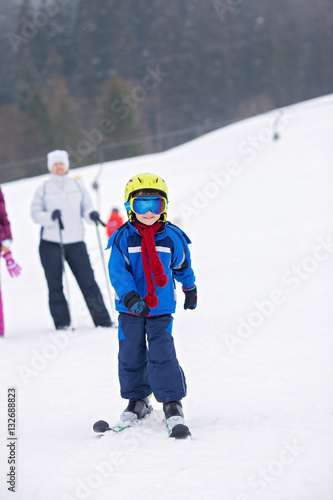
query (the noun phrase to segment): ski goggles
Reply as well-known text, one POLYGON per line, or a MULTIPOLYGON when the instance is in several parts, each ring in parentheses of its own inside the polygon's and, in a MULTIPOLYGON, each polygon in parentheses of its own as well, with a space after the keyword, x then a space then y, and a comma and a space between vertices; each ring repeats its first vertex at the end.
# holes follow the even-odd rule
POLYGON ((160 214, 166 211, 167 206, 169 202, 163 197, 159 197, 139 196, 132 199, 124 204, 127 211, 131 211, 137 214, 141 215, 146 213, 150 210, 156 215, 160 214))

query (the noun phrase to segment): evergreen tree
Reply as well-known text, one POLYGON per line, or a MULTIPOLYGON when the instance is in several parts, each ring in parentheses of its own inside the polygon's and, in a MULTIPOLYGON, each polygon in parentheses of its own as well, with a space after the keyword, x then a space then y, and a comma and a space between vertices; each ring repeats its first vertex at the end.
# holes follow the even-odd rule
POLYGON ((20 72, 18 85, 17 86, 17 101, 18 107, 28 115, 32 120, 38 124, 39 128, 39 134, 43 139, 45 149, 52 147, 53 143, 52 132, 52 125, 48 109, 44 97, 42 89, 36 79, 36 73, 31 66, 28 64, 22 67, 20 72))
MULTIPOLYGON (((13 105, 5 105, 0 108, 0 170, 1 164, 8 163, 35 157, 40 155, 43 150, 44 144, 39 131, 39 126, 37 122, 28 116, 28 114, 13 105)), ((38 170, 31 170, 31 166, 27 166, 23 165, 22 168, 17 168, 14 174, 12 167, 1 171, 1 177, 2 181, 15 179, 28 176, 33 172, 36 176, 38 170)))
POLYGON ((14 91, 16 83, 17 73, 17 69, 15 55, 13 48, 10 42, 10 38, 14 34, 14 27, 16 23, 16 17, 15 19, 16 12, 13 3, 9 2, 3 2, 0 6, 0 30, 1 34, 0 39, 0 106, 5 103, 9 103, 14 101, 14 91))
MULTIPOLYGON (((331 92, 333 83, 333 0, 282 0, 278 2, 255 0, 248 2, 241 0, 125 0, 72 0, 68 3, 57 0, 17 0, 17 2, 3 2, 0 6, 0 105, 13 104, 16 118, 21 113, 23 125, 30 125, 36 133, 27 144, 25 128, 17 127, 17 142, 24 145, 23 156, 33 147, 34 157, 54 147, 69 147, 76 151, 81 163, 97 160, 89 154, 83 155, 83 143, 88 141, 87 151, 125 141, 126 147, 110 149, 110 157, 119 157, 141 153, 143 149, 133 142, 139 136, 166 133, 167 138, 155 142, 155 150, 165 149, 194 136, 213 127, 217 123, 233 120, 331 92), (177 136, 177 129, 194 129, 189 134, 177 136), (108 124, 108 119, 113 125, 101 130, 100 123, 108 124), (149 76, 154 72, 158 77, 154 80, 149 76)), ((7 121, 8 108, 2 117, 2 125, 7 121)), ((146 150, 151 151, 152 147, 149 143, 146 150)))
POLYGON ((67 145, 75 146, 79 138, 79 123, 75 115, 75 105, 69 93, 66 80, 63 75, 62 60, 60 56, 54 51, 50 54, 48 62, 45 68, 46 79, 45 84, 45 88, 43 92, 43 97, 47 107, 50 124, 50 128, 52 136, 50 143, 55 149, 65 149, 67 145))
POLYGON ((108 79, 103 84, 101 88, 100 95, 97 101, 98 107, 94 123, 94 128, 100 132, 100 148, 105 151, 105 158, 109 160, 134 156, 147 152, 147 145, 142 145, 135 141, 146 134, 146 130, 139 120, 139 102, 136 97, 125 84, 124 80, 115 72, 113 71, 108 79))

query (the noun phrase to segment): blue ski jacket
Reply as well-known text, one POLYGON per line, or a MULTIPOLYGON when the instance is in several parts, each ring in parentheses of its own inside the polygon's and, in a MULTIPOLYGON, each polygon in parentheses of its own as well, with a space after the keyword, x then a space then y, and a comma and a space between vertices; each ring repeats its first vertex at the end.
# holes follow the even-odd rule
MULTIPOLYGON (((168 278, 167 284, 161 288, 156 286, 156 294, 158 298, 158 304, 155 308, 151 308, 149 316, 165 314, 172 314, 176 308, 176 293, 175 280, 179 281, 185 289, 193 289, 195 285, 195 276, 191 266, 190 252, 188 246, 191 242, 185 233, 179 228, 166 221, 155 235, 155 246, 160 259, 164 267, 164 271, 168 278)), ((141 253, 141 245, 142 237, 138 231, 131 223, 127 222, 116 231, 109 239, 107 249, 111 248, 109 263, 109 272, 111 283, 115 290, 116 294, 115 306, 117 311, 128 313, 128 309, 124 305, 122 299, 128 292, 135 291, 143 298, 147 293, 147 288, 141 253)))

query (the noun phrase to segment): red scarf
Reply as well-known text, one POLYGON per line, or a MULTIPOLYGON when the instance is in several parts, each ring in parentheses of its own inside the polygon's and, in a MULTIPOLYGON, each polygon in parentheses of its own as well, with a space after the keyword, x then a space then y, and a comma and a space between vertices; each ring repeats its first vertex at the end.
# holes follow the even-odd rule
POLYGON ((147 294, 144 298, 148 306, 152 308, 156 307, 158 304, 158 299, 155 293, 155 284, 159 287, 163 287, 167 284, 168 278, 164 271, 164 269, 157 252, 155 244, 154 236, 163 224, 159 222, 151 226, 147 226, 136 221, 134 225, 142 236, 141 248, 142 260, 147 286, 147 294))

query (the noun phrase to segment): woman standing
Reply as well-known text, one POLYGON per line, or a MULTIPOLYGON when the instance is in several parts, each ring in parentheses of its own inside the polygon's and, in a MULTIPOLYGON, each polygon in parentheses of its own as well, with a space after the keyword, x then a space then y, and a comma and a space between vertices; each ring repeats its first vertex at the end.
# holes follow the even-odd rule
POLYGON ((86 247, 83 240, 84 230, 82 219, 89 223, 96 223, 99 219, 99 213, 93 210, 90 197, 85 188, 78 180, 68 177, 69 163, 69 157, 67 151, 58 150, 50 152, 47 156, 47 163, 51 176, 37 191, 32 202, 31 213, 33 220, 41 226, 41 238, 39 250, 42 265, 44 269, 49 291, 49 308, 56 329, 67 329, 71 323, 69 308, 63 292, 63 285, 62 280, 64 260, 66 260, 73 273, 80 288, 95 326, 110 327, 112 323, 93 273, 86 247))

